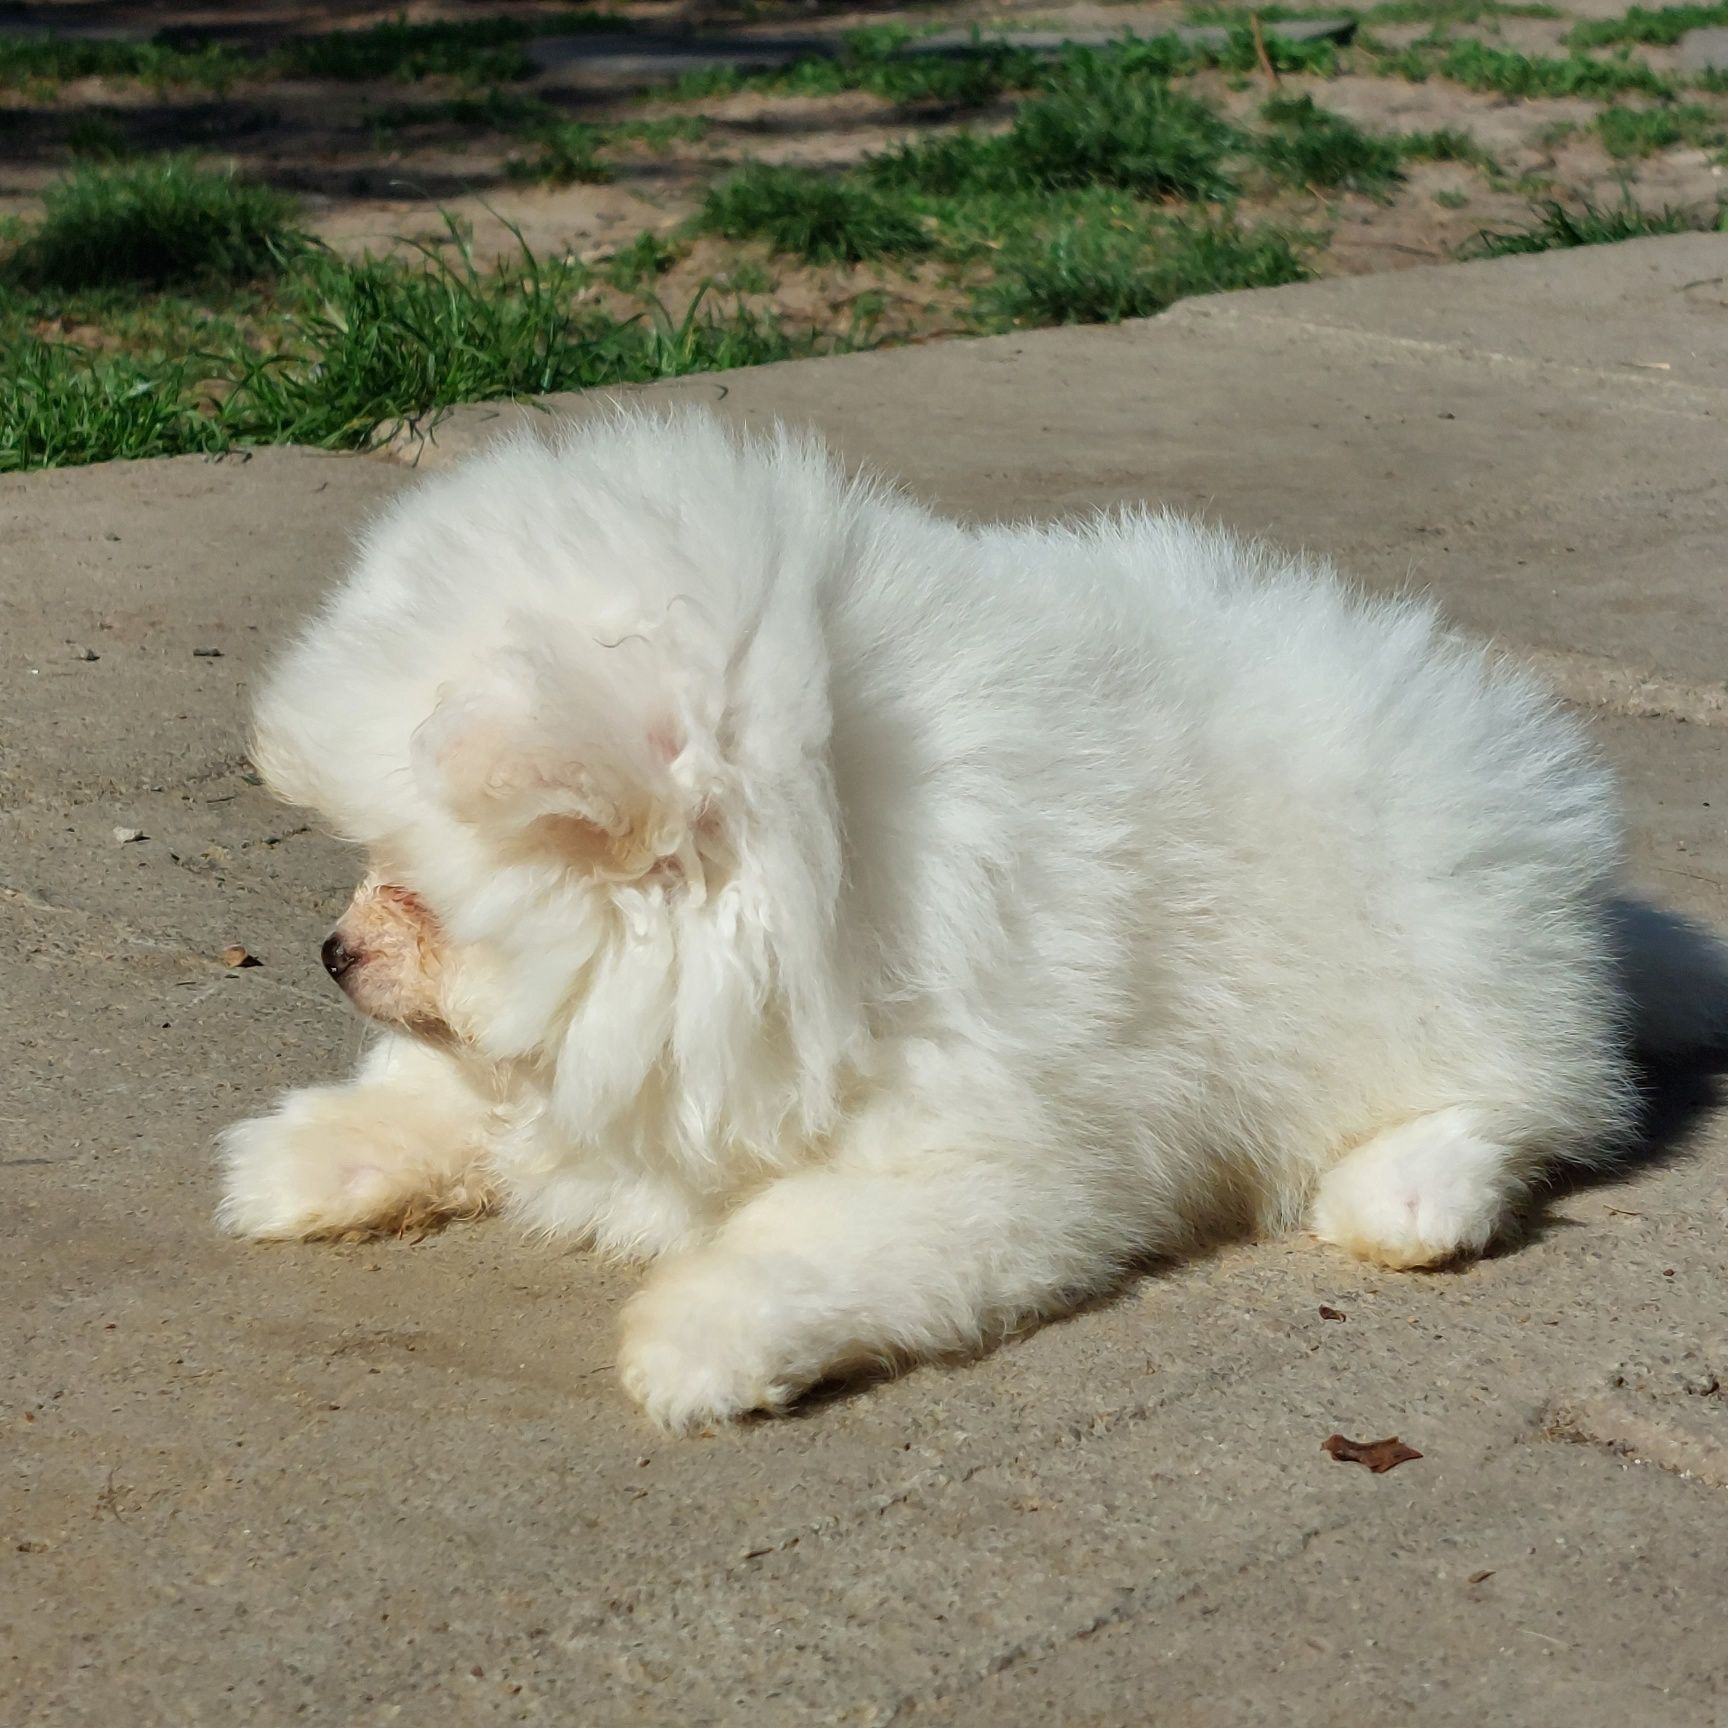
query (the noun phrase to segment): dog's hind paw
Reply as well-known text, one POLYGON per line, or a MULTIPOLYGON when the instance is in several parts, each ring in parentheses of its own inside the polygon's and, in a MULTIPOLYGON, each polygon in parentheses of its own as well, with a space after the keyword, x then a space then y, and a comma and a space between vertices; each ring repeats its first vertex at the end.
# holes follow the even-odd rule
POLYGON ((1446 1110, 1416 1119, 1380 1135, 1350 1153, 1322 1177, 1309 1220, 1316 1235, 1365 1260, 1400 1270, 1426 1268, 1483 1252, 1505 1228, 1524 1186, 1515 1152, 1479 1131, 1468 1110, 1446 1110))

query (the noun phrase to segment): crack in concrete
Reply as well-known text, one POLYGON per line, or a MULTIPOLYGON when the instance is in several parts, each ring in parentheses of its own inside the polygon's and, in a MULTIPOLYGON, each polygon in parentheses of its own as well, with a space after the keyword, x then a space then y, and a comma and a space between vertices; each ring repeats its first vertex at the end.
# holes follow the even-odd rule
MULTIPOLYGON (((754 1542, 737 1560, 719 1563, 699 1579, 708 1587, 723 1587, 744 1576, 761 1559, 810 1543, 843 1542, 875 1519, 965 1485, 975 1479, 1016 1469, 1030 1450, 1044 1457, 1068 1447, 1091 1446, 1168 1410, 1211 1383, 1209 1377, 1199 1377, 1172 1388, 1167 1394, 1096 1412, 1090 1419, 1065 1421, 1029 1435, 1016 1457, 945 1461, 931 1466, 900 1487, 772 1538, 754 1542)), ((619 1620, 676 1599, 698 1580, 688 1577, 607 1605, 565 1632, 567 1642, 595 1635, 619 1620)), ((1123 1615, 1107 1610, 1094 1625, 1055 1639, 1052 1648, 1073 1636, 1086 1636, 1123 1615)), ((1321 1531, 1315 1530, 1304 1536, 1303 1546, 1321 1531)), ((1174 1600, 1180 1601, 1204 1585, 1198 1585, 1174 1600)), ((1258 1555, 1243 1565, 1253 1565, 1266 1557, 1258 1555)), ((892 1716, 877 1718, 883 1728, 892 1716)))
MULTIPOLYGON (((723 1588, 744 1577, 763 1559, 805 1545, 848 1540, 855 1532, 899 1508, 915 1506, 928 1497, 961 1487, 977 1477, 1016 1468, 1019 1458, 943 1462, 928 1467, 898 1488, 867 1497, 864 1501, 766 1540, 755 1541, 735 1560, 718 1562, 712 1569, 610 1602, 602 1609, 588 1613, 562 1633, 566 1646, 600 1634, 617 1622, 679 1598, 692 1587, 723 1588)), ((1105 1413, 1105 1424, 1065 1424, 1028 1437, 1027 1447, 1037 1446, 1041 1453, 1052 1453, 1065 1446, 1087 1444, 1161 1410, 1185 1394, 1178 1392, 1169 1398, 1130 1405, 1105 1413)))
POLYGON ((888 1728, 916 1710, 973 1693, 998 1675, 1048 1658, 1066 1646, 1084 1641, 1113 1626, 1135 1623, 1153 1612, 1173 1610, 1230 1582, 1296 1559, 1321 1537, 1360 1526, 1360 1518, 1350 1517, 1310 1526, 1266 1551, 1256 1552, 1236 1565, 1193 1583, 1171 1596, 1159 1596, 1154 1588, 1131 1585, 1117 1587, 1117 1601, 1080 1625, 1055 1633, 1022 1640, 991 1656, 978 1670, 957 1684, 903 1695, 876 1718, 875 1728, 888 1728))

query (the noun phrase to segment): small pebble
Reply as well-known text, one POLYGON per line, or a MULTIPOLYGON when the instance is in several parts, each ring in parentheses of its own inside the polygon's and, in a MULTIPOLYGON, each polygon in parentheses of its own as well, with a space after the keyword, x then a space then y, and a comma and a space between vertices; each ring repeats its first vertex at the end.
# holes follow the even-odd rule
POLYGON ((142 829, 116 826, 112 830, 113 838, 116 844, 123 845, 141 841, 148 838, 142 829))

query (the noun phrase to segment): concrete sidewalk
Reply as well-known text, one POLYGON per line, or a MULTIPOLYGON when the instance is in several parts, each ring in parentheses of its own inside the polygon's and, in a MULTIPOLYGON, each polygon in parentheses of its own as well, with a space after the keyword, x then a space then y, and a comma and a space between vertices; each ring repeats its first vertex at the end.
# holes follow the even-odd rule
MULTIPOLYGON (((0 1720, 38 1723, 684 1723, 1334 1725, 1699 1725, 1723 1722, 1728 1664, 1728 1141, 1707 1076, 1679 1080, 1659 1097, 1656 1154, 1636 1177, 1558 1197, 1521 1249, 1451 1276, 1379 1275, 1299 1239, 1241 1247, 1144 1279, 1113 1302, 963 1368, 937 1369, 709 1439, 667 1442, 642 1425, 609 1372, 617 1310, 635 1278, 482 1225, 408 1245, 250 1249, 214 1235, 210 1135, 281 1087, 345 1067, 358 1037, 318 970, 316 945, 350 889, 351 859, 263 798, 243 762, 243 701, 258 667, 323 588, 365 514, 412 477, 406 462, 272 450, 242 461, 135 464, 1 480, 0 989, 8 1048, 0 1116, 7 1470, 0 1498, 0 1720), (1385 1476, 1330 1462, 1319 1445, 1335 1429, 1364 1440, 1397 1434, 1425 1456, 1385 1476), (262 964, 225 968, 233 942, 262 964)), ((1533 657, 1582 705, 1623 773, 1639 884, 1671 904, 1728 925, 1728 607, 1721 550, 1728 453, 1728 237, 1691 237, 1192 302, 1153 322, 802 363, 649 391, 812 421, 922 494, 972 514, 1039 514, 1128 498, 1162 500, 1335 553, 1372 583, 1431 585, 1458 619, 1533 657)), ((445 462, 525 410, 465 410, 406 458, 445 462)))

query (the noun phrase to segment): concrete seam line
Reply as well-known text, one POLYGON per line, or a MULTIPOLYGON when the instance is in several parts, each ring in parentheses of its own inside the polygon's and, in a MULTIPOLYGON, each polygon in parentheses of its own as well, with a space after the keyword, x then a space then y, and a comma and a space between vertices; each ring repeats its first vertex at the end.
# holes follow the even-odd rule
POLYGON ((1632 1462, 1644 1464, 1720 1489, 1728 1488, 1728 1455, 1699 1438, 1675 1431, 1653 1418, 1603 1397, 1550 1405, 1540 1429, 1543 1439, 1598 1448, 1632 1462))

